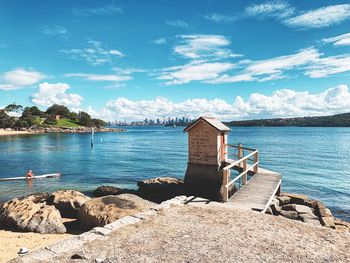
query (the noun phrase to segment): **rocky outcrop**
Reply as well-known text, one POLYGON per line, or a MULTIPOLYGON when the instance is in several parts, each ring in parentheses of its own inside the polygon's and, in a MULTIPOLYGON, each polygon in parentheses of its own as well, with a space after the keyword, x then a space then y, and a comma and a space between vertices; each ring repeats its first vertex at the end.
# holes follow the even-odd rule
POLYGON ((137 184, 139 188, 137 193, 144 198, 159 203, 166 200, 170 199, 176 196, 184 194, 184 184, 183 180, 178 179, 170 177, 158 177, 160 178, 155 178, 142 181, 139 181, 137 184))
POLYGON ((128 193, 132 194, 136 194, 136 192, 135 190, 127 189, 120 188, 112 186, 101 186, 94 190, 93 195, 96 197, 100 197, 110 195, 116 195, 128 193))
POLYGON ((76 218, 79 208, 87 201, 91 199, 82 193, 74 190, 60 190, 62 191, 57 191, 52 193, 49 199, 47 200, 49 205, 54 205, 60 212, 63 217, 76 218))
POLYGON ((49 193, 45 192, 40 192, 32 194, 22 197, 18 198, 21 200, 26 199, 31 201, 35 203, 46 203, 49 198, 51 195, 49 193))
POLYGON ((66 229, 61 220, 61 216, 58 210, 51 206, 39 203, 37 204, 32 201, 28 199, 24 199, 20 200, 15 198, 3 204, 3 205, 0 211, 0 225, 17 230, 22 231, 36 232, 41 234, 52 233, 65 233, 66 229))
POLYGON ((295 220, 299 220, 305 223, 319 226, 323 226, 345 232, 350 232, 350 223, 334 218, 331 212, 322 202, 315 200, 311 199, 305 195, 287 193, 283 193, 279 196, 275 197, 272 201, 268 211, 268 213, 272 213, 273 215, 277 215, 282 216, 286 218, 295 220))
POLYGON ((122 195, 115 196, 111 195, 92 199, 88 201, 80 207, 78 215, 78 219, 81 227, 87 230, 97 226, 103 226, 112 222, 120 218, 125 216, 134 214, 143 210, 149 209, 155 204, 132 194, 120 194, 122 195))

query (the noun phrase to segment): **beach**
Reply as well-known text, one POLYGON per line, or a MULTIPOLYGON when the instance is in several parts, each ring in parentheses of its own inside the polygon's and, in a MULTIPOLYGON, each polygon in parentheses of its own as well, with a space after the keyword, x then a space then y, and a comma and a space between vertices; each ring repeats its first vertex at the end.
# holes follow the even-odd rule
POLYGON ((33 132, 26 131, 22 131, 6 130, 0 130, 0 136, 5 136, 20 135, 24 135, 33 134, 33 132))
POLYGON ((71 236, 70 234, 44 234, 24 232, 15 232, 7 230, 0 230, 0 263, 3 263, 18 256, 17 253, 21 247, 26 247, 29 251, 29 252, 39 248, 44 247, 53 243, 59 240, 65 239, 71 236))

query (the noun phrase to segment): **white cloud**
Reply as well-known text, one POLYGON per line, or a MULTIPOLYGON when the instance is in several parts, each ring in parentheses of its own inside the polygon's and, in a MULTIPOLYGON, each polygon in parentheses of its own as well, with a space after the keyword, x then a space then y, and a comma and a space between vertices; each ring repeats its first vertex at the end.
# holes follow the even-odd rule
POLYGON ((187 28, 188 26, 188 25, 185 21, 181 20, 168 20, 170 21, 166 21, 166 24, 170 26, 178 27, 187 28))
POLYGON ((65 37, 67 37, 68 31, 66 28, 56 25, 52 26, 44 25, 40 31, 41 33, 52 36, 57 36, 57 35, 65 37))
POLYGON ((306 91, 298 91, 287 89, 276 90, 271 95, 267 95, 256 93, 251 94, 246 100, 239 96, 235 98, 232 103, 219 98, 209 100, 200 98, 194 99, 190 99, 180 102, 174 102, 162 96, 152 100, 146 100, 134 101, 124 98, 120 98, 108 101, 106 105, 101 111, 97 112, 90 109, 93 116, 109 120, 142 120, 146 118, 156 119, 156 118, 185 116, 191 118, 196 118, 202 115, 208 115, 216 117, 222 120, 281 117, 309 116, 326 115, 346 112, 350 111, 350 93, 347 85, 340 85, 333 88, 329 88, 322 92, 313 94, 306 91))
POLYGON ((93 65, 100 65, 108 63, 111 63, 115 58, 119 58, 125 56, 121 51, 114 49, 108 50, 110 49, 106 49, 102 43, 98 41, 89 40, 86 47, 84 48, 77 48, 68 50, 66 49, 61 50, 61 53, 65 54, 69 56, 69 58, 77 60, 84 60, 90 64, 93 65))
POLYGON ((283 1, 270 1, 260 4, 256 4, 246 7, 246 14, 249 16, 255 16, 259 18, 270 17, 284 18, 290 16, 295 12, 295 8, 291 7, 287 2, 283 1))
POLYGON ((113 74, 106 75, 100 74, 95 74, 77 73, 72 73, 71 74, 67 74, 63 75, 66 77, 81 78, 86 80, 95 81, 110 81, 117 82, 126 81, 132 79, 132 77, 128 76, 119 75, 113 74))
POLYGON ((322 39, 323 42, 326 43, 333 43, 334 46, 350 46, 350 33, 345 33, 347 34, 344 34, 334 37, 322 39))
POLYGON ((312 78, 320 78, 344 72, 350 71, 350 54, 345 54, 337 56, 332 56, 326 57, 315 48, 311 46, 311 48, 300 50, 294 54, 267 59, 266 60, 254 61, 249 60, 242 63, 238 62, 235 68, 239 68, 242 67, 242 69, 234 74, 226 74, 206 82, 214 84, 239 82, 246 81, 260 81, 260 82, 291 77, 285 73, 293 71, 296 72, 301 72, 305 75, 312 78))
POLYGON ((234 21, 237 20, 237 17, 233 16, 225 15, 217 13, 210 13, 212 14, 207 14, 203 16, 206 19, 213 22, 223 24, 229 23, 234 21))
POLYGON ((120 7, 119 7, 112 4, 111 5, 107 5, 105 6, 87 9, 88 8, 84 9, 74 8, 72 11, 74 15, 81 16, 101 15, 118 14, 123 13, 123 9, 120 7))
POLYGON ((22 68, 18 68, 4 73, 1 77, 0 88, 0 90, 9 90, 20 89, 29 86, 33 85, 46 78, 46 76, 42 73, 37 71, 24 69, 22 68))
POLYGON ((305 28, 318 28, 327 27, 332 25, 337 24, 345 20, 350 19, 350 4, 343 4, 341 5, 334 5, 308 11, 305 12, 297 16, 289 18, 284 21, 287 25, 294 27, 305 28))
POLYGON ((151 42, 158 45, 162 45, 167 44, 167 40, 164 38, 159 38, 154 40, 151 42))
POLYGON ((306 71, 305 74, 310 77, 313 78, 319 78, 326 77, 330 75, 341 73, 345 72, 350 71, 350 54, 343 54, 345 55, 333 56, 318 59, 313 63, 306 67, 306 71))
POLYGON ((223 36, 219 35, 179 35, 180 43, 174 47, 174 52, 177 54, 185 58, 192 59, 219 59, 223 58, 236 57, 241 55, 236 54, 232 54, 230 50, 226 48, 230 43, 229 39, 223 36))
POLYGON ((66 92, 71 88, 68 84, 64 83, 49 83, 45 82, 39 84, 38 92, 32 95, 32 102, 37 105, 41 106, 45 106, 47 107, 53 104, 57 104, 64 105, 70 108, 74 109, 79 108, 83 99, 80 95, 66 92))
POLYGON ((211 63, 192 63, 186 64, 182 66, 178 66, 170 68, 163 69, 162 75, 158 79, 164 80, 168 81, 164 84, 167 85, 184 84, 193 81, 209 81, 218 78, 220 74, 234 67, 234 64, 228 63, 213 62, 211 63))

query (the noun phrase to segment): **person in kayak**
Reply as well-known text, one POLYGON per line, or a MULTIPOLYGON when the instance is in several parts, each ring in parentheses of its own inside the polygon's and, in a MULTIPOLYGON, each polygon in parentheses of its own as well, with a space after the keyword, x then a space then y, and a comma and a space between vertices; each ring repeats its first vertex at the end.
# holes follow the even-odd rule
POLYGON ((33 174, 32 170, 29 170, 26 174, 26 178, 29 179, 30 178, 34 178, 34 172, 33 174))

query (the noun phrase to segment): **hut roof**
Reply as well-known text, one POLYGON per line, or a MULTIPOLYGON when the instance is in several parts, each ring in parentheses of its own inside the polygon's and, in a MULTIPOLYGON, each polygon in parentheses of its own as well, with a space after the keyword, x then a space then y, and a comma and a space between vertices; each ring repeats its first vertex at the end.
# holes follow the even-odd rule
POLYGON ((223 131, 228 132, 226 131, 231 131, 231 129, 215 118, 213 117, 200 117, 194 122, 188 126, 184 129, 184 132, 187 132, 199 123, 201 120, 207 123, 211 126, 215 128, 215 129, 219 131, 223 131))

